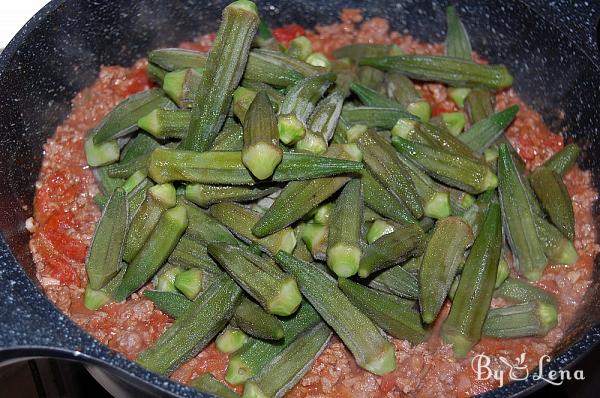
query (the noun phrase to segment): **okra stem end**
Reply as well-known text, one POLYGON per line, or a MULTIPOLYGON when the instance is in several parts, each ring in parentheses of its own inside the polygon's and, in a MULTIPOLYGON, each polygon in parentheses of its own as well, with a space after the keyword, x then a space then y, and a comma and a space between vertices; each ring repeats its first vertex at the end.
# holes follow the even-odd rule
POLYGON ((395 349, 394 345, 388 342, 385 346, 384 352, 383 350, 378 357, 370 360, 365 364, 364 368, 370 372, 377 375, 382 376, 391 372, 396 369, 396 362, 395 349))
POLYGON ((293 314, 298 308, 302 300, 302 297, 296 282, 294 278, 290 278, 283 283, 278 295, 269 304, 268 312, 275 315, 286 316, 293 314))
POLYGON ((435 192, 431 198, 424 205, 424 214, 429 217, 436 219, 440 219, 448 217, 451 213, 451 209, 449 195, 447 192, 435 192))
POLYGON ((244 150, 242 160, 244 164, 256 178, 263 180, 271 176, 279 163, 281 162, 283 155, 282 148, 263 142, 254 145, 244 150))
POLYGON ((361 253, 360 248, 343 244, 339 244, 333 247, 327 249, 327 263, 331 270, 340 277, 347 278, 357 273, 360 261, 361 253))
POLYGON ((305 127, 303 123, 294 115, 287 115, 278 117, 278 125, 279 139, 286 145, 293 145, 304 137, 306 133, 305 127))

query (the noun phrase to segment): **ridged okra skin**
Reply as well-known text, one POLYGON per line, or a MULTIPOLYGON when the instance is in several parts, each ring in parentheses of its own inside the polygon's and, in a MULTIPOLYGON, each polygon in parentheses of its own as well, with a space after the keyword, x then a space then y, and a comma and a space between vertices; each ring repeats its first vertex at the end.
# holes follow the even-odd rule
POLYGON ((224 384, 219 381, 215 379, 213 375, 209 373, 204 373, 191 381, 190 385, 200 391, 204 393, 212 394, 219 397, 224 398, 239 398, 240 396, 224 384))
POLYGON ((533 301, 506 307, 491 309, 488 313, 482 331, 484 335, 499 338, 516 338, 534 336, 542 337, 546 335, 550 330, 556 326, 558 317, 556 305, 546 303, 533 301))

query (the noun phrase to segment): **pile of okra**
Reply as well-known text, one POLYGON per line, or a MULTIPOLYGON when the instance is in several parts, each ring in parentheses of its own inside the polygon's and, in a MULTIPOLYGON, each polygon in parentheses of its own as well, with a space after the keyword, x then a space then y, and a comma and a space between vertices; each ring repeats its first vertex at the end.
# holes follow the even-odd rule
MULTIPOLYGON (((208 53, 172 48, 150 51, 148 73, 158 86, 123 100, 90 133, 84 149, 103 191, 94 199, 104 209, 85 263, 89 279, 84 304, 93 311, 108 303, 122 301, 139 291, 175 320, 159 339, 136 358, 141 365, 158 373, 169 374, 216 338, 216 347, 229 355, 226 379, 231 384, 245 384, 244 397, 281 397, 305 374, 334 331, 350 350, 359 366, 379 376, 396 368, 395 350, 387 335, 417 344, 426 340, 446 301, 451 306, 439 332, 444 342, 452 344, 456 357, 465 357, 482 336, 505 338, 545 335, 558 322, 556 298, 530 282, 539 279, 548 263, 571 264, 575 263, 573 207, 562 178, 575 162, 580 149, 571 143, 531 173, 502 134, 518 113, 517 105, 495 112, 494 93, 512 85, 512 77, 504 66, 473 63, 469 37, 454 8, 447 8, 446 55, 407 55, 394 45, 356 44, 336 49, 334 61, 312 51, 310 40, 300 36, 286 47, 275 40, 250 0, 237 0, 226 7, 212 50, 208 53), (444 83, 460 111, 431 116, 431 107, 415 87, 414 81, 444 83), (510 306, 490 309, 491 297, 502 297, 510 306)), ((192 382, 198 389, 227 396, 237 396, 208 373, 192 382)))

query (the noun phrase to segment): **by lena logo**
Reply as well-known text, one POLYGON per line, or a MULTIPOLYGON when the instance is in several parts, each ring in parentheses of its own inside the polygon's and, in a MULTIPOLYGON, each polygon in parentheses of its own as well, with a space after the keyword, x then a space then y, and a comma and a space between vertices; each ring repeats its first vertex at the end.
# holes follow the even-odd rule
MULTIPOLYGON (((490 357, 484 353, 481 353, 472 358, 471 365, 473 370, 476 374, 478 380, 496 380, 502 386, 505 384, 506 380, 511 381, 524 380, 528 378, 530 374, 525 362, 526 354, 523 353, 513 361, 502 356, 497 357, 497 362, 493 365, 490 357)), ((566 380, 584 380, 585 378, 582 370, 576 370, 572 372, 569 370, 550 370, 544 376, 544 365, 550 361, 549 355, 543 355, 539 360, 537 371, 531 375, 534 381, 542 380, 553 385, 560 385, 566 380)))

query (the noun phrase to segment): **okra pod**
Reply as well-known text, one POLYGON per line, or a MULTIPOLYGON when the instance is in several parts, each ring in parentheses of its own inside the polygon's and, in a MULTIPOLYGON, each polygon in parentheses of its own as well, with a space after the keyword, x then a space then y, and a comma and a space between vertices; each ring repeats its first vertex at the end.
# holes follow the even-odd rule
POLYGON ((108 176, 116 178, 128 178, 137 171, 147 172, 147 161, 151 152, 160 145, 159 143, 150 136, 143 133, 139 133, 126 144, 122 151, 120 162, 107 166, 108 176))
POLYGON ((361 58, 393 55, 399 55, 403 53, 401 49, 394 44, 374 44, 360 43, 358 44, 353 44, 338 48, 333 52, 333 56, 338 59, 345 58, 349 58, 357 63, 361 58))
POLYGON ((513 105, 478 122, 474 124, 464 133, 459 136, 459 139, 467 145, 474 151, 480 154, 500 137, 516 116, 519 109, 518 105, 513 105))
POLYGON ((388 108, 399 109, 403 109, 401 104, 391 99, 387 96, 376 91, 370 88, 357 83, 353 83, 350 87, 351 91, 356 95, 365 106, 370 107, 388 108))
POLYGON ((440 114, 431 120, 432 123, 448 131, 453 136, 459 136, 463 131, 465 127, 466 123, 466 119, 465 114, 461 111, 456 112, 445 112, 440 114))
POLYGON ((385 73, 378 69, 368 66, 362 66, 358 68, 357 75, 358 81, 363 85, 369 88, 378 92, 384 93, 385 91, 384 85, 385 77, 385 73))
POLYGON ((552 170, 562 177, 572 168, 575 164, 580 153, 580 147, 576 144, 572 143, 565 146, 559 151, 546 161, 543 165, 545 167, 552 170))
POLYGON ((206 243, 200 243, 196 237, 186 233, 182 237, 169 257, 169 262, 182 267, 186 269, 191 268, 198 268, 211 275, 215 275, 219 273, 220 269, 218 266, 208 254, 207 251, 206 243))
POLYGON ((454 6, 451 5, 446 8, 447 33, 446 38, 446 55, 450 57, 468 60, 472 60, 472 50, 470 40, 466 30, 456 11, 454 6))
POLYGON ((553 294, 543 289, 532 284, 531 282, 518 278, 508 277, 494 292, 494 297, 499 297, 514 303, 524 303, 534 301, 545 303, 557 307, 557 302, 553 294))
POLYGON ((235 121, 233 117, 228 117, 225 122, 223 128, 219 134, 215 139, 211 147, 211 151, 240 151, 243 146, 243 129, 241 125, 235 121))
POLYGON ((395 99, 405 110, 419 118, 421 120, 425 122, 429 121, 431 114, 431 107, 429 103, 423 99, 419 92, 416 89, 412 81, 401 73, 391 72, 386 75, 386 88, 388 96, 395 99))
POLYGON ((419 313, 410 307, 407 307, 403 301, 397 297, 383 292, 374 290, 344 278, 338 278, 338 286, 350 300, 357 307, 364 313, 376 324, 393 337, 403 340, 408 340, 413 344, 417 344, 425 340, 427 333, 423 327, 419 313))
POLYGON ((164 94, 163 90, 159 89, 150 89, 131 96, 119 104, 110 112, 104 118, 98 126, 93 129, 90 133, 94 144, 99 145, 108 142, 133 131, 137 128, 137 121, 143 116, 155 109, 167 107, 171 102, 164 94))
POLYGON ((361 176, 365 204, 380 215, 402 224, 417 223, 416 219, 401 199, 397 197, 378 181, 368 170, 364 170, 361 176))
POLYGON ((223 398, 240 398, 239 394, 236 393, 224 384, 217 380, 209 373, 204 373, 191 381, 190 386, 204 393, 211 394, 223 398))
POLYGON ((133 218, 129 227, 125 247, 123 253, 123 259, 128 263, 132 261, 144 244, 152 232, 163 212, 170 208, 174 207, 176 203, 176 195, 175 188, 170 184, 155 185, 147 190, 146 194, 146 198, 133 218))
POLYGON ((371 244, 381 237, 390 233, 394 231, 394 226, 386 221, 381 219, 376 219, 369 228, 366 237, 367 243, 371 244))
POLYGON ((311 153, 317 155, 319 155, 326 152, 327 148, 327 144, 324 138, 320 135, 307 131, 302 139, 301 139, 295 143, 294 147, 297 152, 306 153, 311 153))
POLYGON ((452 87, 448 89, 448 94, 455 104, 460 108, 464 108, 465 106, 465 101, 468 95, 471 91, 473 89, 460 87, 458 88, 452 87))
POLYGON ((195 96, 198 89, 203 71, 203 68, 189 68, 166 73, 164 77, 162 86, 165 93, 181 108, 191 108, 195 100, 195 96))
POLYGON ((191 119, 187 135, 180 144, 181 148, 200 152, 208 150, 223 125, 231 100, 233 92, 241 80, 246 64, 251 44, 259 23, 259 18, 256 11, 256 5, 248 0, 238 0, 226 6, 223 12, 223 16, 215 42, 208 56, 204 70, 194 96, 191 119))
MULTIPOLYGON (((242 152, 230 151, 211 151, 199 153, 192 151, 173 149, 160 148, 155 149, 150 156, 148 168, 150 177, 159 184, 174 181, 223 185, 255 185, 257 181, 244 165, 242 152)), ((270 180, 277 182, 297 180, 305 180, 361 171, 363 166, 357 161, 336 158, 329 156, 319 156, 310 154, 285 152, 283 155, 281 163, 277 166, 270 180)))
POLYGON ((150 63, 154 64, 167 71, 173 71, 190 68, 205 68, 208 54, 203 52, 192 50, 177 48, 163 48, 153 50, 148 53, 148 59, 150 63))
POLYGON ((303 301, 298 310, 292 316, 283 318, 281 321, 283 326, 284 334, 283 342, 250 338, 248 343, 232 356, 230 356, 227 371, 225 378, 230 384, 241 384, 255 375, 263 368, 270 363, 275 357, 295 340, 295 339, 320 322, 321 318, 312 306, 307 302, 303 301))
POLYGON ((327 253, 329 234, 329 226, 315 223, 304 224, 301 236, 302 240, 309 251, 312 258, 322 260, 327 260, 327 253))
POLYGON ((425 170, 428 174, 449 185, 460 189, 469 193, 476 194, 495 188, 498 183, 498 179, 488 166, 480 162, 461 156, 445 152, 441 150, 421 144, 409 141, 399 137, 392 137, 392 143, 399 152, 412 160, 425 170))
POLYGON ((281 105, 279 112, 280 117, 278 123, 279 137, 282 142, 287 145, 293 144, 303 138, 306 132, 306 124, 318 101, 327 89, 335 80, 335 74, 330 73, 304 78, 289 89, 281 105))
POLYGON ((188 270, 183 271, 176 276, 174 283, 175 288, 185 295, 189 300, 194 300, 203 289, 204 285, 203 277, 204 273, 201 269, 193 268, 188 270))
POLYGON ((472 125, 473 125, 484 119, 488 118, 494 114, 494 99, 489 90, 479 89, 474 89, 470 91, 465 100, 465 110, 472 125))
POLYGON ((233 320, 238 327, 247 334, 261 339, 274 340, 278 340, 284 338, 284 331, 281 321, 276 317, 266 312, 256 303, 244 297, 235 311, 233 320))
POLYGON ((164 77, 168 72, 164 69, 154 64, 150 63, 148 63, 147 68, 147 72, 149 79, 162 86, 164 78, 164 77))
POLYGON ((367 316, 354 306, 328 275, 312 264, 304 262, 284 252, 279 251, 275 258, 282 268, 296 277, 303 295, 307 298, 323 318, 334 330, 352 353, 358 365, 372 373, 379 375, 387 374, 396 368, 395 351, 394 346, 383 337, 378 329, 367 316))
POLYGON ((363 160, 375 178, 406 205, 415 218, 420 218, 423 214, 423 209, 420 198, 408 171, 405 165, 398 159, 398 155, 385 139, 373 130, 368 130, 358 137, 357 144, 359 148, 363 153, 363 160))
POLYGON ((496 289, 500 287, 509 276, 510 274, 510 267, 504 256, 502 256, 499 262, 498 267, 498 271, 496 277, 495 287, 496 289))
POLYGON ((121 301, 140 288, 152 277, 173 251, 188 224, 187 212, 184 206, 178 205, 163 212, 160 217, 155 227, 142 247, 129 265, 121 283, 115 294, 116 301, 121 301))
POLYGON ((176 292, 180 291, 175 287, 175 282, 177 275, 184 271, 184 268, 177 265, 167 263, 163 266, 161 268, 153 279, 153 284, 155 289, 162 292, 176 292))
POLYGON ((310 251, 305 243, 302 238, 303 233, 305 226, 310 224, 299 224, 296 228, 297 244, 292 254, 294 256, 304 261, 312 261, 313 257, 310 251))
POLYGON ((361 256, 361 238, 362 216, 363 210, 362 185, 360 179, 354 179, 346 184, 336 202, 335 208, 329 228, 328 244, 327 249, 327 265, 334 271, 336 275, 343 277, 348 277, 355 274, 358 270, 361 256))
POLYGON ((441 335, 445 342, 453 345, 454 354, 458 357, 464 357, 480 339, 482 329, 491 301, 495 283, 498 263, 502 248, 502 226, 500 206, 496 202, 492 202, 489 206, 486 218, 479 234, 476 238, 464 265, 459 284, 453 299, 449 314, 442 326, 441 335))
POLYGON ((126 265, 122 264, 120 269, 118 272, 105 286, 98 290, 92 289, 89 284, 86 286, 84 294, 84 306, 91 311, 97 310, 106 304, 110 303, 113 299, 114 292, 115 292, 121 282, 126 269, 126 265))
POLYGON ((473 234, 469 225, 459 217, 450 217, 438 221, 425 250, 419 274, 420 281, 419 302, 423 321, 429 324, 434 322, 448 294, 450 287, 459 268, 465 260, 465 251, 473 241, 473 234))
POLYGON ((445 190, 414 164, 403 156, 399 154, 398 158, 404 165, 409 174, 422 203, 423 211, 423 215, 436 219, 442 219, 451 215, 451 205, 449 193, 445 190))
POLYGON ((117 187, 110 197, 104 209, 101 217, 97 225, 86 259, 86 270, 88 277, 88 284, 93 290, 98 290, 105 286, 119 271, 121 264, 121 260, 127 232, 128 222, 128 210, 126 192, 122 189, 117 187))
POLYGON ((103 166, 112 164, 118 161, 119 157, 119 146, 117 140, 111 140, 98 144, 94 144, 92 136, 84 142, 84 148, 87 164, 93 167, 103 166))
MULTIPOLYGON (((147 190, 154 185, 148 178, 144 178, 143 180, 136 185, 127 193, 128 207, 128 220, 130 221, 135 215, 137 211, 143 202, 145 198, 147 190)), ((128 180, 135 176, 137 172, 130 176, 128 180)))
POLYGON ((329 60, 323 53, 317 52, 313 52, 307 57, 305 61, 306 63, 316 67, 320 67, 327 71, 330 71, 332 66, 330 61, 329 60))
POLYGON ((294 232, 291 228, 285 228, 272 234, 261 237, 254 235, 252 231, 253 227, 261 217, 260 214, 233 203, 219 203, 211 206, 210 210, 210 214, 220 222, 226 226, 236 235, 247 242, 257 243, 264 250, 273 254, 280 250, 288 252, 292 252, 296 244, 296 240, 294 232))
POLYGON ((145 289, 143 293, 144 297, 150 300, 159 310, 175 319, 176 319, 183 315, 189 308, 192 302, 182 294, 174 292, 169 292, 145 289))
POLYGON ((532 208, 531 199, 526 186, 526 182, 517 169, 506 144, 500 144, 499 149, 498 167, 500 200, 502 207, 503 219, 509 244, 512 250, 516 269, 529 279, 536 280, 540 278, 547 263, 547 259, 536 230, 536 219, 537 215, 532 208))
POLYGON ((301 302, 301 296, 295 280, 284 273, 275 265, 268 264, 267 260, 259 256, 254 255, 242 247, 229 245, 221 243, 208 244, 208 252, 232 277, 235 281, 269 313, 284 316, 294 313, 301 302))
POLYGON ((180 139, 184 138, 191 120, 191 112, 187 110, 156 109, 138 120, 138 127, 149 133, 153 136, 159 139, 170 139, 168 138, 180 139))
POLYGON ((542 206, 552 222, 568 239, 573 240, 575 236, 575 220, 573 207, 570 196, 564 183, 561 176, 557 173, 550 169, 543 166, 538 168, 530 175, 529 180, 534 191, 542 206))
POLYGON ((230 201, 243 202, 256 200, 270 195, 278 190, 278 187, 268 186, 263 187, 259 186, 253 187, 201 184, 187 184, 185 194, 186 199, 202 207, 207 207, 212 204, 230 201))
POLYGON ((557 320, 558 316, 556 307, 550 304, 534 301, 502 308, 490 309, 484 322, 482 331, 484 335, 499 338, 516 338, 534 336, 543 337, 552 329, 557 325, 557 320))
POLYGON ((560 264, 571 265, 575 264, 578 258, 578 254, 572 241, 566 238, 556 227, 546 220, 539 216, 535 218, 535 228, 540 242, 543 248, 544 253, 549 261, 555 264, 560 264))
POLYGON ((391 130, 400 118, 415 119, 417 118, 415 116, 401 109, 372 107, 346 107, 348 106, 342 108, 342 116, 347 123, 354 124, 360 124, 369 127, 391 130))
POLYGON ((483 87, 496 90, 506 88, 512 85, 513 78, 504 65, 484 65, 474 63, 470 60, 465 60, 441 56, 427 55, 401 55, 397 56, 362 58, 358 64, 372 66, 385 71, 394 71, 402 73, 411 78, 419 80, 440 82, 459 87, 483 87))
POLYGON ((335 91, 319 102, 309 118, 307 125, 308 131, 322 137, 328 143, 332 138, 340 116, 344 100, 344 96, 342 92, 336 89, 335 91))
POLYGON ((276 168, 282 160, 283 152, 278 144, 277 118, 266 94, 262 91, 256 95, 249 108, 244 121, 244 145, 242 151, 242 161, 256 178, 263 180, 271 176, 276 168))
POLYGON ((249 108, 255 97, 257 92, 251 89, 242 86, 238 86, 233 93, 233 98, 232 109, 234 114, 240 121, 244 122, 246 114, 249 108))
POLYGON ((159 338, 153 345, 141 352, 137 358, 137 363, 150 370, 162 374, 169 374, 188 359, 194 356, 203 349, 226 324, 233 315, 235 308, 241 297, 241 290, 231 278, 224 274, 216 281, 197 299, 191 304, 187 311, 178 318, 159 338))
POLYGON ((325 349, 331 337, 332 333, 328 326, 324 323, 320 322, 295 340, 281 352, 255 376, 245 384, 243 397, 248 398, 265 398, 269 397, 278 398, 282 397, 309 371, 312 364, 323 350, 325 349))
POLYGON ((278 112, 285 95, 281 92, 272 86, 268 84, 262 82, 243 79, 241 83, 241 86, 256 92, 263 91, 267 94, 274 110, 278 112))
POLYGON ((241 330, 235 327, 230 327, 228 326, 219 334, 215 340, 215 346, 219 351, 227 354, 231 354, 239 350, 243 345, 247 343, 249 339, 247 335, 241 330))
POLYGON ((305 36, 299 36, 290 41, 289 46, 286 52, 288 56, 304 61, 305 61, 308 56, 312 53, 312 44, 310 40, 305 36))
POLYGON ((417 224, 408 224, 406 225, 398 226, 392 233, 385 235, 370 245, 363 249, 363 255, 360 262, 358 274, 361 278, 365 278, 373 273, 403 262, 410 257, 422 254, 425 244, 425 238, 422 228, 417 224))
POLYGON ((412 258, 407 263, 411 263, 413 259, 420 266, 414 273, 409 272, 403 265, 395 265, 381 272, 370 281, 369 280, 368 286, 373 288, 405 299, 414 300, 418 299, 419 293, 418 279, 415 275, 419 272, 421 262, 422 256, 412 258))
MULTIPOLYGON (((350 176, 339 176, 335 177, 320 178, 304 181, 298 181, 290 182, 281 192, 273 204, 265 213, 252 229, 252 232, 257 236, 262 237, 273 233, 288 226, 301 218, 336 192, 350 180, 350 176)), ((336 145, 329 148, 325 156, 335 156, 360 160, 355 145, 336 145)))

